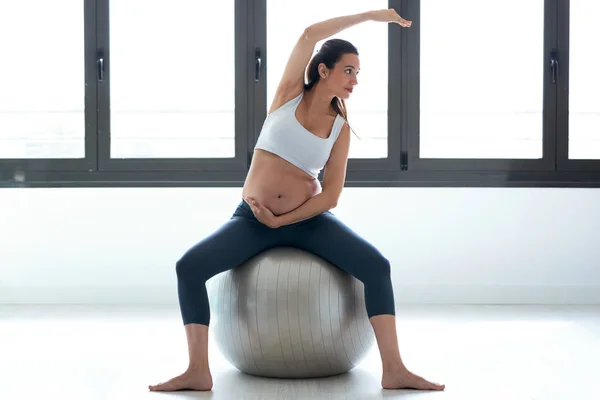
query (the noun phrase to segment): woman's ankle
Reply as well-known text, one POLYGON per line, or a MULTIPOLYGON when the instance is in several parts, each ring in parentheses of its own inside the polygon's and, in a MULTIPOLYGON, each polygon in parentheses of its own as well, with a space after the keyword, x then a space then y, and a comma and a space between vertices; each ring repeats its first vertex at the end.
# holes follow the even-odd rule
POLYGON ((393 360, 388 360, 382 361, 383 372, 386 373, 386 372, 390 372, 394 373, 399 372, 406 371, 407 369, 405 365, 401 359, 395 359, 393 360))
POLYGON ((200 373, 209 372, 210 374, 210 369, 208 363, 206 362, 201 362, 193 361, 195 362, 190 362, 188 366, 188 370, 189 372, 200 373))

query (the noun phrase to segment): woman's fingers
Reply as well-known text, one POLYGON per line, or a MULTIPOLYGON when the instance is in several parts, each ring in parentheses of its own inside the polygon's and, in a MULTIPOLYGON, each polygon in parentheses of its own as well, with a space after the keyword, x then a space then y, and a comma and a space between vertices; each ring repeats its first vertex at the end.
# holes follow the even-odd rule
POLYGON ((409 27, 412 23, 412 21, 409 21, 400 16, 394 9, 394 13, 398 23, 402 26, 405 27, 409 27))
POLYGON ((399 22, 398 22, 401 26, 406 27, 410 27, 412 23, 411 21, 408 21, 400 17, 399 18, 399 22))
POLYGON ((258 203, 255 199, 251 197, 247 197, 246 199, 245 197, 246 202, 250 205, 250 207, 257 218, 258 217, 264 215, 263 210, 262 211, 263 206, 258 203))
POLYGON ((250 206, 253 211, 258 212, 259 206, 257 202, 251 197, 247 197, 245 200, 250 206))

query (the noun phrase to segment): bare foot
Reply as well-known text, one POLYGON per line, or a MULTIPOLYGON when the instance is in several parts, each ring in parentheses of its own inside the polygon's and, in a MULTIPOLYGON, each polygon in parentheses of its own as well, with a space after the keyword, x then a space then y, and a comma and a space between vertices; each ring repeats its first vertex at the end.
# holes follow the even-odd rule
POLYGON ((444 390, 445 385, 431 382, 405 369, 401 369, 396 371, 384 372, 382 379, 382 387, 385 389, 402 389, 435 390, 444 390))
POLYGON ((213 385, 211 373, 207 370, 198 370, 188 369, 186 372, 166 382, 155 385, 149 385, 149 391, 174 391, 183 390, 206 391, 210 391, 213 385))

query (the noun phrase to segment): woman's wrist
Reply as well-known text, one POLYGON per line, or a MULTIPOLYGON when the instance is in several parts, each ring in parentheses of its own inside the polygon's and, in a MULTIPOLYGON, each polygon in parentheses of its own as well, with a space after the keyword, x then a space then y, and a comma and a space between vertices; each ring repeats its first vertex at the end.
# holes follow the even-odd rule
POLYGON ((363 13, 365 16, 365 21, 374 21, 374 14, 375 10, 371 10, 363 13))

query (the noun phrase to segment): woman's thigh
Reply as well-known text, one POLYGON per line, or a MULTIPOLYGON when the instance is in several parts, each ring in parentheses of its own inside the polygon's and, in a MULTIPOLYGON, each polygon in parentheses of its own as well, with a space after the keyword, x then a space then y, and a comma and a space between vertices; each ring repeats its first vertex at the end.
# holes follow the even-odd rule
POLYGON ((279 244, 280 238, 276 231, 264 225, 255 219, 251 212, 239 206, 231 219, 190 248, 177 263, 177 274, 191 274, 195 276, 201 275, 206 280, 219 273, 237 267, 254 256, 266 250, 279 244))
POLYGON ((286 238, 290 245, 303 249, 316 255, 351 274, 363 282, 379 274, 390 274, 389 262, 376 247, 349 227, 332 213, 326 212, 289 228, 286 238))

